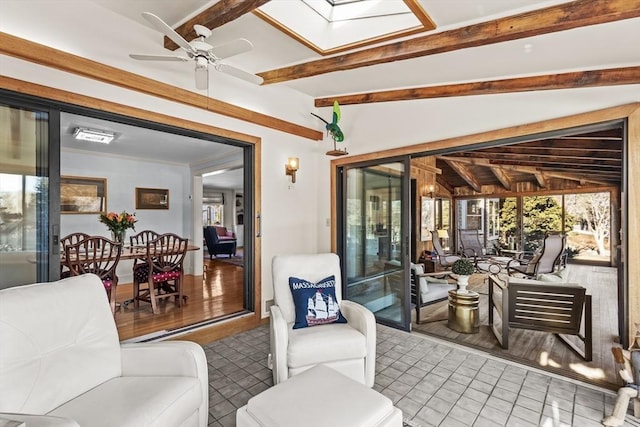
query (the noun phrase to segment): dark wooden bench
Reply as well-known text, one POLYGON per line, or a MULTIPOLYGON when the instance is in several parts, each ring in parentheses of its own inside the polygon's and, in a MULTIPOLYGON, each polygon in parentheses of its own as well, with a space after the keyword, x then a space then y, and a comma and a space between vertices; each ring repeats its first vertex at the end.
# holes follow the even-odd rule
POLYGON ((587 295, 584 287, 573 284, 552 284, 523 279, 510 278, 499 278, 495 276, 489 276, 489 287, 488 291, 489 307, 488 320, 490 328, 503 348, 508 349, 509 332, 511 328, 515 328, 542 331, 556 334, 559 339, 586 361, 592 361, 592 302, 591 295, 587 295), (574 343, 566 339, 563 335, 576 335, 584 344, 584 350, 574 343), (496 326, 494 322, 494 312, 500 319, 500 327, 496 326), (581 326, 584 315, 584 334, 581 333, 581 326))

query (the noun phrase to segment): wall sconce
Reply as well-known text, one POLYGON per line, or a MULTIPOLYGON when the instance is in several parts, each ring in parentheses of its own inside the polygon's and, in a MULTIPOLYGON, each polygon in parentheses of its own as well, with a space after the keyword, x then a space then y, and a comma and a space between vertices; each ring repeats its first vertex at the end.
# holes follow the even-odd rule
POLYGON ((285 165, 285 173, 287 176, 291 176, 291 179, 292 183, 296 183, 296 172, 298 171, 299 167, 299 159, 296 157, 289 157, 286 164, 285 165))
POLYGON ((430 198, 434 198, 435 186, 436 185, 432 185, 434 184, 428 186, 428 194, 430 198))

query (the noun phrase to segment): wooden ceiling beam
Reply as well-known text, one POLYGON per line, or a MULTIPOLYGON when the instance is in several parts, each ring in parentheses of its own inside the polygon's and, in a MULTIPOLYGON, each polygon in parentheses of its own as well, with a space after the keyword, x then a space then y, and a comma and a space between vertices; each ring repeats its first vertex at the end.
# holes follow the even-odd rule
POLYGON ((610 150, 592 149, 587 146, 580 148, 568 148, 564 149, 559 147, 533 147, 522 144, 520 145, 515 145, 490 148, 462 153, 456 155, 472 156, 481 155, 491 155, 495 154, 512 155, 553 156, 557 156, 577 158, 585 158, 585 154, 591 154, 593 158, 615 160, 621 161, 622 153, 622 149, 610 150))
POLYGON ((621 174, 622 167, 602 165, 578 164, 559 161, 557 162, 538 162, 526 160, 513 160, 497 159, 495 160, 491 160, 491 164, 495 165, 506 166, 506 165, 515 166, 531 167, 539 169, 549 169, 553 168, 564 169, 570 169, 578 171, 582 171, 588 173, 608 172, 621 174))
POLYGON ((546 163, 550 162, 564 164, 575 164, 592 165, 596 167, 601 166, 610 166, 619 168, 623 167, 621 158, 606 158, 598 156, 589 157, 584 155, 590 152, 582 152, 583 156, 575 156, 564 154, 531 154, 524 150, 521 152, 517 151, 505 153, 499 152, 473 152, 461 153, 453 158, 478 158, 496 160, 506 160, 504 161, 525 159, 527 161, 541 163, 546 163))
POLYGON ((534 174, 534 176, 540 188, 546 188, 547 185, 545 175, 543 172, 539 171, 538 172, 534 174))
POLYGON ((493 166, 489 166, 489 168, 494 175, 505 189, 510 190, 511 190, 511 181, 509 177, 503 169, 499 166, 495 166, 491 165, 493 166))
POLYGON ((411 166, 428 172, 438 174, 442 174, 442 170, 436 167, 421 163, 416 162, 412 162, 411 166))
POLYGON ((593 184, 606 185, 611 185, 611 181, 600 180, 587 177, 583 175, 577 175, 564 173, 552 172, 545 172, 546 175, 550 177, 568 180, 579 182, 582 185, 589 183, 593 184))
POLYGON ((371 65, 391 62, 497 43, 593 25, 633 18, 640 16, 640 0, 575 0, 550 7, 479 23, 468 26, 361 50, 349 53, 259 73, 265 80, 264 84, 271 84, 333 72, 348 70, 371 65))
MULTIPOLYGON (((217 28, 240 17, 245 14, 249 13, 270 1, 271 0, 219 0, 217 3, 193 17, 174 30, 189 42, 197 37, 193 27, 196 24, 212 29, 217 28)), ((180 47, 166 36, 164 38, 164 45, 165 49, 174 50, 180 47)))
POLYGON ((481 185, 470 170, 460 162, 452 160, 445 159, 445 161, 467 184, 472 187, 473 190, 477 192, 481 192, 481 185))
POLYGON ((356 94, 314 99, 315 107, 325 107, 333 105, 333 101, 338 101, 340 105, 360 104, 395 101, 469 96, 534 91, 581 88, 605 86, 640 84, 640 67, 625 67, 621 68, 604 69, 516 78, 435 86, 412 88, 356 94))
MULTIPOLYGON (((271 116, 186 90, 85 58, 62 51, 5 33, 0 31, 0 54, 4 54, 45 67, 51 68, 148 95, 244 121, 317 141, 322 141, 324 137, 323 132, 309 128, 271 116)), ((5 84, 24 86, 15 79, 4 76, 0 73, 0 85, 5 84)))
POLYGON ((453 194, 455 189, 442 175, 436 175, 436 183, 443 188, 446 189, 449 194, 453 194))

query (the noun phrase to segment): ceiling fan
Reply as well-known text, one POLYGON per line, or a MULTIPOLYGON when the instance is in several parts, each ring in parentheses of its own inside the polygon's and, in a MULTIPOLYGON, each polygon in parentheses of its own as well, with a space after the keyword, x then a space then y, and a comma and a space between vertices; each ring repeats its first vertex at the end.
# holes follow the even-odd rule
POLYGON ((252 43, 245 39, 239 39, 217 46, 212 46, 205 41, 213 33, 207 28, 200 25, 194 25, 194 29, 198 37, 189 43, 161 19, 157 16, 148 12, 143 12, 142 16, 156 29, 168 37, 184 50, 187 56, 171 55, 129 54, 130 57, 137 60, 195 62, 195 81, 197 89, 206 90, 208 86, 208 69, 210 64, 216 70, 258 85, 264 81, 261 77, 224 63, 222 59, 250 51, 253 47, 252 43))

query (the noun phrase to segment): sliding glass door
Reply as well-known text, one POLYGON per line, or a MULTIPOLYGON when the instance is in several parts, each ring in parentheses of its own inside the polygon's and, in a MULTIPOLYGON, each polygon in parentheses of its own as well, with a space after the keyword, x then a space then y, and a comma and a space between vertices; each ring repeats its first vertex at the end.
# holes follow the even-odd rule
POLYGON ((405 172, 409 170, 408 161, 393 162, 358 166, 350 166, 340 170, 341 179, 340 251, 343 266, 344 284, 344 297, 364 305, 372 311, 379 322, 405 330, 410 329, 409 249, 409 231, 408 180, 405 172))
POLYGON ((50 115, 48 111, 39 111, 18 103, 3 101, 0 105, 0 272, 0 289, 20 285, 44 281, 57 277, 58 272, 50 266, 59 264, 57 260, 51 260, 50 256, 58 257, 58 252, 50 250, 54 244, 52 236, 56 234, 58 205, 57 189, 52 189, 50 176, 58 176, 57 162, 50 163, 50 154, 53 150, 50 141, 50 115))

